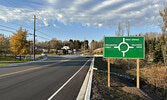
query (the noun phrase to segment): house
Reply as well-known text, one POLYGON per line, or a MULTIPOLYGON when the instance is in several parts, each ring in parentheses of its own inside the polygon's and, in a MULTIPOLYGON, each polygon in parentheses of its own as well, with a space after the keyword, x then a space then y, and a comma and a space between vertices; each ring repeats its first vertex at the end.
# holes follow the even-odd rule
POLYGON ((62 46, 64 47, 60 49, 68 50, 71 48, 68 46, 62 46))
MULTIPOLYGON (((69 51, 67 51, 71 49, 70 48, 69 46, 63 46, 63 48, 60 48, 63 50, 63 54, 69 54, 69 51)), ((71 55, 71 52, 70 53, 71 55)))

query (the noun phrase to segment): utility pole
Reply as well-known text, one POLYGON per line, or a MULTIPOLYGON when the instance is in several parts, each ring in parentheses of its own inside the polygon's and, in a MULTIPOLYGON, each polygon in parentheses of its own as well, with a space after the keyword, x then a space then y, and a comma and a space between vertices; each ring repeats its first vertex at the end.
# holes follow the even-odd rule
POLYGON ((33 39, 34 37, 33 42, 33 59, 35 62, 35 34, 36 28, 35 30, 36 22, 36 17, 35 14, 33 20, 34 18, 34 30, 33 39))
POLYGON ((85 36, 84 38, 84 54, 85 52, 85 36))

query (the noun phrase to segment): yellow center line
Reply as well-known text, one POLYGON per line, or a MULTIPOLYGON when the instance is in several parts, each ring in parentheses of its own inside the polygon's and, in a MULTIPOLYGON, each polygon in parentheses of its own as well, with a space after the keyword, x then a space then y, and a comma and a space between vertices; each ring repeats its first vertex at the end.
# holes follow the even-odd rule
POLYGON ((5 74, 0 75, 0 77, 2 77, 12 75, 23 72, 29 71, 42 68, 43 67, 34 67, 36 68, 31 68, 24 70, 14 72, 5 74))
MULTIPOLYGON (((8 76, 20 73, 34 70, 38 69, 49 66, 47 65, 44 66, 36 67, 23 70, 9 73, 0 75, 0 77, 8 76)), ((64 62, 69 61, 71 60, 63 60, 60 62, 64 62)), ((49 63, 49 65, 50 65, 50 64, 49 63)), ((52 64, 51 63, 51 65, 52 65, 52 64)))

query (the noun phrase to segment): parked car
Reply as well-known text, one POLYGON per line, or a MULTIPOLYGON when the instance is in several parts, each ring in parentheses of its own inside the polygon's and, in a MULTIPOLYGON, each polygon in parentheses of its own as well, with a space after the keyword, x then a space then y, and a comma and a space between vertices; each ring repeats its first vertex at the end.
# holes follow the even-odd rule
POLYGON ((47 54, 45 53, 40 54, 43 56, 47 56, 47 54))
POLYGON ((92 57, 89 55, 84 56, 87 58, 88 58, 92 57))

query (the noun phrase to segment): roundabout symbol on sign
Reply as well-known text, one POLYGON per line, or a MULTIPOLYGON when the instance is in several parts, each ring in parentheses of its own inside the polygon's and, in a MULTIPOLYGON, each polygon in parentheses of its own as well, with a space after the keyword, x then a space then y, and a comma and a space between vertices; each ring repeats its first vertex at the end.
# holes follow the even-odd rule
POLYGON ((113 48, 119 48, 117 49, 123 53, 123 57, 125 57, 125 53, 129 51, 130 48, 135 48, 130 46, 129 45, 126 41, 125 43, 125 38, 123 38, 123 42, 122 42, 116 47, 113 48), (125 44, 127 47, 127 49, 123 51, 121 51, 121 48, 120 48, 122 44, 125 44))

